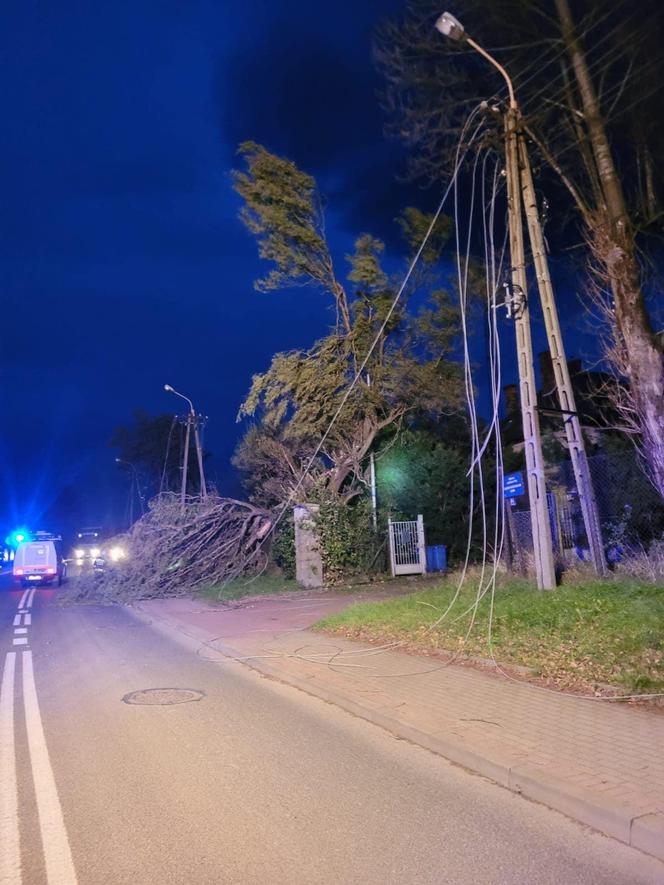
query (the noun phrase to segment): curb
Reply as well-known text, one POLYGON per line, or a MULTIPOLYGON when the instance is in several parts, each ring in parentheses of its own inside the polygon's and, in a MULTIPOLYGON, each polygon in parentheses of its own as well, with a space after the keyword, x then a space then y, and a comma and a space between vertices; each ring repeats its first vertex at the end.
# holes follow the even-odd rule
POLYGON ((187 628, 165 617, 146 612, 138 604, 127 608, 133 616, 171 638, 175 638, 191 650, 199 651, 201 644, 214 653, 233 660, 262 675, 305 692, 382 728, 396 736, 426 749, 517 794, 542 804, 598 831, 664 862, 664 808, 647 814, 632 807, 605 800, 602 796, 553 776, 543 766, 527 763, 514 763, 513 759, 490 759, 465 748, 459 743, 438 734, 430 734, 379 711, 367 708, 337 691, 281 671, 258 659, 253 659, 216 638, 212 646, 209 635, 195 628, 187 628))

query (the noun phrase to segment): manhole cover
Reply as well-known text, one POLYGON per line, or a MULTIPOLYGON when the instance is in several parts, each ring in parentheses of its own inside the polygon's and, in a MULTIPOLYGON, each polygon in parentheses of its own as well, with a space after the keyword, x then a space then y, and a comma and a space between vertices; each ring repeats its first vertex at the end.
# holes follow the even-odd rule
POLYGON ((205 692, 197 690, 174 688, 151 688, 137 691, 126 694, 122 699, 124 703, 138 705, 173 705, 202 700, 205 692))

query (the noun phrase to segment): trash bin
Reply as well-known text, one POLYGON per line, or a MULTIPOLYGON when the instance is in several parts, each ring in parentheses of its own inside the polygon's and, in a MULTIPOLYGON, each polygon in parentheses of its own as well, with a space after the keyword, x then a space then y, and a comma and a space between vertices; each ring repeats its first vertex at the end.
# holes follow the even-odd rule
POLYGON ((426 546, 426 567, 428 573, 435 572, 441 572, 447 570, 447 551, 445 545, 426 546))

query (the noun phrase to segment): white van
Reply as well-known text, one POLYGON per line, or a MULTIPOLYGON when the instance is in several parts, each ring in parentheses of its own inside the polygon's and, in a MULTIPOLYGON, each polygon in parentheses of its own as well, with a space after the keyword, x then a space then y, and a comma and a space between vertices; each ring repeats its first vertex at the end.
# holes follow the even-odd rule
POLYGON ((15 581, 23 586, 34 584, 49 584, 56 583, 59 587, 66 576, 66 563, 62 554, 62 545, 60 540, 51 539, 31 540, 20 543, 16 550, 13 565, 13 576, 15 581))

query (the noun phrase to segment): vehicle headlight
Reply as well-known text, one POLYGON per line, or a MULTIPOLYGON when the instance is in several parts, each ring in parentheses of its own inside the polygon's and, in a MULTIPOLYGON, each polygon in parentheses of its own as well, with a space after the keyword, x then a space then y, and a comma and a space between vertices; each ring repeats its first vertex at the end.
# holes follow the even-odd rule
POLYGON ((123 547, 116 546, 110 549, 110 557, 112 561, 116 562, 126 557, 126 553, 123 547))
POLYGON ((76 564, 80 566, 81 565, 83 565, 83 559, 81 558, 77 558, 76 560, 76 564))
POLYGON ((90 554, 92 558, 96 558, 100 555, 100 551, 101 552, 99 548, 91 548, 90 553, 90 554))
POLYGON ((77 559, 81 559, 84 557, 85 553, 86 552, 82 549, 76 549, 75 552, 75 556, 77 559))

